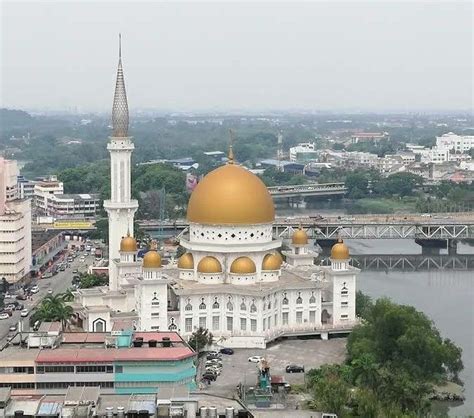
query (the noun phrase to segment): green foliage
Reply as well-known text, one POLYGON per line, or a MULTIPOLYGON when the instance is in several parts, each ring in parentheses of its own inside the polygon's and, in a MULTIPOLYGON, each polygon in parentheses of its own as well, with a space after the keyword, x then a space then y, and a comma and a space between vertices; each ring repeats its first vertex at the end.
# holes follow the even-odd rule
POLYGON ((34 311, 30 318, 30 323, 33 324, 37 321, 44 322, 53 322, 57 321, 61 322, 62 328, 64 330, 68 321, 73 313, 72 307, 67 305, 65 299, 69 298, 64 294, 59 294, 55 295, 49 295, 44 298, 39 306, 34 311))
POLYGON ((103 286, 108 285, 108 281, 109 282, 107 277, 103 275, 91 274, 81 274, 80 277, 79 284, 79 288, 84 289, 86 289, 99 286, 103 286))
POLYGON ((261 176, 262 181, 268 186, 270 186, 298 185, 307 183, 308 179, 301 175, 297 175, 278 171, 276 168, 267 168, 261 176))
POLYGON ((373 308, 373 302, 371 297, 365 294, 360 290, 359 289, 356 293, 356 315, 361 318, 365 319, 370 315, 371 311, 373 308))
POLYGON ((384 196, 391 196, 395 195, 403 197, 413 195, 415 188, 419 187, 423 185, 423 180, 420 176, 410 173, 395 173, 383 179, 380 179, 378 183, 374 185, 374 191, 378 194, 384 196))
POLYGON ((213 340, 213 335, 206 329, 200 327, 195 331, 193 332, 188 342, 189 346, 194 350, 199 353, 203 350, 208 346, 212 344, 213 340))

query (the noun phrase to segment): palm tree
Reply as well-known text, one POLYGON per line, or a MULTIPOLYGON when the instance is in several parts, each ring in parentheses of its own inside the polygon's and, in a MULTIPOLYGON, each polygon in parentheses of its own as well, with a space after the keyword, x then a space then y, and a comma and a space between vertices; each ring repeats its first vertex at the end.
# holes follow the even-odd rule
POLYGON ((41 303, 36 309, 31 318, 30 323, 33 323, 39 320, 41 322, 52 322, 57 321, 61 322, 63 332, 69 319, 73 315, 73 310, 71 306, 66 305, 63 294, 59 294, 57 295, 48 295, 41 303))

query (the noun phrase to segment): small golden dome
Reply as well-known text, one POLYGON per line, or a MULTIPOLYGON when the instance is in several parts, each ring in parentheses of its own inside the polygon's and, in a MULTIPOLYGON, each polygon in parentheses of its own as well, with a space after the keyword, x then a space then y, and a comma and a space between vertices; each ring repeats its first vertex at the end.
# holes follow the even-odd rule
POLYGON ((281 255, 277 252, 272 254, 267 254, 264 258, 262 265, 262 270, 279 270, 281 267, 283 261, 281 255))
POLYGON ((350 258, 349 249, 342 239, 338 239, 338 242, 332 246, 331 253, 331 259, 338 260, 345 260, 350 258))
POLYGON ((161 263, 161 257, 159 253, 155 250, 153 249, 151 250, 150 250, 144 255, 143 260, 143 268, 153 269, 156 268, 160 268, 162 264, 161 263))
POLYGON ((199 262, 197 267, 197 271, 201 273, 220 273, 222 272, 222 268, 220 263, 215 257, 209 256, 207 256, 202 259, 199 262))
POLYGON ((181 255, 178 260, 178 268, 183 269, 193 269, 194 267, 194 262, 193 255, 190 253, 186 253, 182 255, 181 255))
POLYGON ((255 273, 256 271, 256 267, 254 262, 248 257, 243 256, 245 257, 240 257, 234 260, 231 265, 230 272, 233 273, 244 274, 248 274, 255 273))
POLYGON ((123 252, 136 252, 137 250, 137 244, 136 240, 132 237, 128 235, 124 237, 123 237, 120 243, 120 251, 123 252))
POLYGON ((275 215, 273 200, 264 183, 255 175, 240 166, 232 164, 227 164, 212 171, 200 181, 191 195, 188 205, 187 214, 188 221, 193 223, 218 225, 255 224, 270 223, 274 221, 275 215))
POLYGON ((308 244, 308 236, 305 230, 304 231, 301 227, 293 233, 292 238, 292 244, 299 245, 304 245, 308 244))

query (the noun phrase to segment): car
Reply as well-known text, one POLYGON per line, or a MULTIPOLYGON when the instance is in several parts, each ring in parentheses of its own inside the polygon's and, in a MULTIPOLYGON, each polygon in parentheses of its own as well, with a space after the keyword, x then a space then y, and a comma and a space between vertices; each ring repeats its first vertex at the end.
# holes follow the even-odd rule
POLYGON ((252 356, 248 358, 248 360, 249 362, 258 363, 264 360, 264 357, 260 356, 259 356, 255 355, 257 356, 252 356))
POLYGON ((43 279, 51 278, 53 276, 52 272, 45 272, 42 276, 43 279))
POLYGON ((26 317, 30 314, 29 313, 28 309, 24 309, 20 312, 20 316, 22 317, 26 317))
POLYGON ((52 295, 53 294, 53 290, 52 289, 48 289, 47 293, 48 295, 52 295))
POLYGON ((294 365, 287 365, 285 369, 287 373, 304 373, 305 371, 304 366, 296 365, 292 364, 294 365))
POLYGON ((74 274, 79 274, 79 273, 78 269, 75 269, 71 272, 74 274))
POLYGON ((17 304, 15 308, 15 310, 20 311, 23 309, 24 309, 24 305, 22 304, 17 304))
POLYGON ((220 351, 221 354, 232 355, 234 354, 234 350, 230 348, 222 348, 220 351))
POLYGON ((206 367, 205 372, 205 373, 210 372, 211 372, 217 375, 218 377, 221 373, 221 370, 217 368, 211 367, 206 367))
POLYGON ((19 300, 26 300, 27 298, 26 294, 20 294, 16 296, 16 299, 19 300))
POLYGON ((0 320, 9 319, 10 315, 8 313, 4 312, 3 312, 1 313, 0 314, 0 320))
POLYGON ((17 326, 18 325, 14 324, 9 327, 9 331, 13 331, 12 332, 17 330, 17 326))
POLYGON ((217 375, 211 372, 205 372, 202 376, 202 378, 207 380, 214 381, 217 379, 217 375))
POLYGON ((218 359, 222 358, 221 357, 221 354, 219 353, 215 354, 208 354, 206 357, 207 360, 218 359))
POLYGON ((13 298, 15 296, 13 295, 8 292, 6 292, 4 296, 5 299, 13 298))
POLYGON ((16 309, 16 304, 10 303, 12 304, 8 304, 5 308, 5 309, 12 310, 12 311, 16 309))
POLYGON ((39 286, 35 285, 31 287, 30 292, 34 294, 38 293, 39 291, 39 286))
POLYGON ((209 361, 206 361, 205 366, 207 367, 211 366, 214 367, 214 366, 218 367, 222 367, 222 363, 218 362, 215 362, 211 360, 207 360, 209 361))

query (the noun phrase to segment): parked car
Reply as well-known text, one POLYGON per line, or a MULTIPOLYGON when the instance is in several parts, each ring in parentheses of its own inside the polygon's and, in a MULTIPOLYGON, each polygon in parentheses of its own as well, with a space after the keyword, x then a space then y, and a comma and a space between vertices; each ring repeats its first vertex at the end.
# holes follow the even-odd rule
POLYGON ((287 373, 304 373, 305 371, 304 366, 296 365, 292 364, 294 365, 288 365, 285 370, 286 370, 287 373))
POLYGON ((21 317, 26 317, 30 314, 29 313, 28 309, 23 309, 20 314, 21 317))
POLYGON ((0 320, 9 319, 10 316, 9 313, 5 312, 1 312, 3 313, 0 313, 0 320))
POLYGON ((53 277, 53 276, 52 272, 45 272, 42 276, 43 279, 45 279, 53 277))
POLYGON ((211 366, 213 366, 222 367, 222 363, 220 362, 218 362, 213 360, 209 360, 207 361, 206 361, 205 365, 206 367, 211 366))
POLYGON ((264 357, 260 356, 252 356, 248 358, 248 360, 249 362, 258 363, 264 360, 264 357))
POLYGON ((232 355, 234 354, 234 350, 230 348, 222 348, 220 351, 221 354, 232 355))
POLYGON ((212 354, 208 354, 206 358, 208 360, 215 359, 219 359, 221 358, 221 354, 216 352, 212 352, 212 354))
POLYGON ((17 326, 18 325, 14 324, 9 327, 9 331, 13 331, 12 332, 17 330, 17 326))
POLYGON ((15 310, 21 311, 24 307, 24 305, 19 303, 19 304, 16 305, 15 310))
POLYGON ((211 367, 206 367, 205 372, 205 373, 209 372, 213 372, 214 373, 218 376, 221 374, 221 370, 220 369, 216 367, 210 366, 211 367))
POLYGON ((31 287, 30 292, 34 294, 38 293, 39 291, 39 286, 37 285, 35 285, 31 287))
POLYGON ((217 379, 217 375, 211 372, 206 372, 202 375, 202 379, 205 379, 211 381, 215 381, 217 379))
POLYGON ((24 294, 20 294, 16 296, 16 299, 19 300, 26 300, 27 298, 26 294, 22 293, 24 294))

